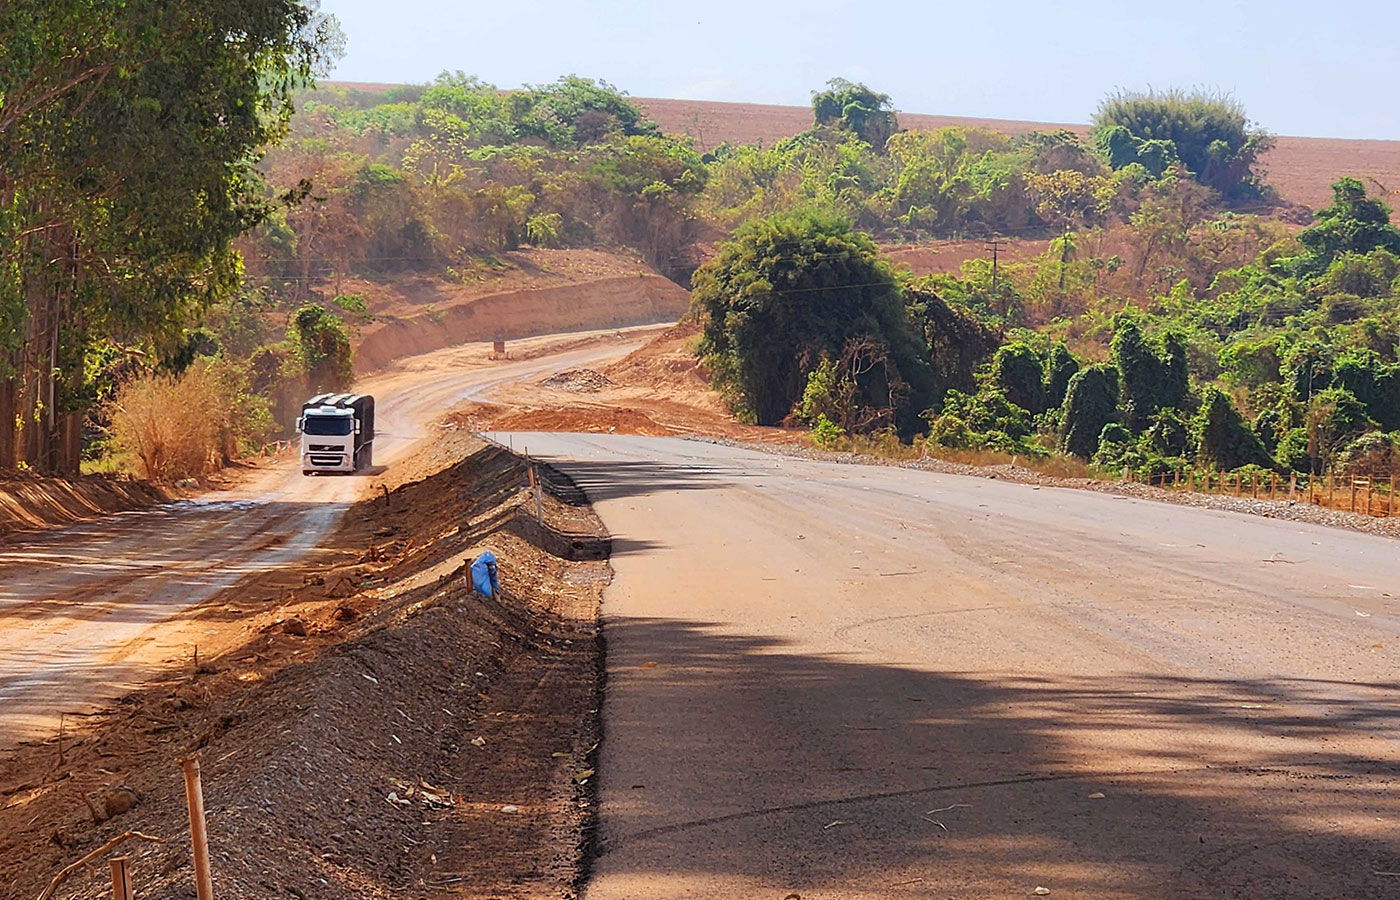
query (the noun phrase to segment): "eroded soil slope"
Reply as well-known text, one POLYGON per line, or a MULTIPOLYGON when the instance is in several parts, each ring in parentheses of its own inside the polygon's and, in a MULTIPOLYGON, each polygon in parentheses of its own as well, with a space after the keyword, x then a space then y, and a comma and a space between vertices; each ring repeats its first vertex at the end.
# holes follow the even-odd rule
POLYGON ((93 517, 123 511, 146 508, 169 499, 168 494, 160 488, 143 482, 102 477, 64 478, 39 478, 25 473, 0 473, 0 535, 67 525, 93 517))
MULTIPOLYGON (((422 480, 396 485, 353 507, 319 566, 253 579, 207 605, 206 615, 243 621, 247 636, 218 654, 181 661, 108 714, 68 726, 64 735, 13 750, 0 765, 0 895, 32 898, 59 868, 129 828, 166 838, 170 843, 130 845, 139 897, 156 899, 194 896, 182 786, 175 759, 196 750, 202 755, 216 891, 221 898, 559 897, 574 889, 590 814, 591 753, 596 749, 597 601, 609 577, 606 534, 574 491, 545 494, 545 526, 537 525, 522 461, 500 449, 459 433, 437 440, 419 465, 450 461, 422 480), (496 601, 469 594, 460 580, 464 564, 487 547, 499 556, 504 595, 496 601)), ((97 898, 110 893, 103 866, 94 874, 80 872, 60 889, 59 898, 97 898)))

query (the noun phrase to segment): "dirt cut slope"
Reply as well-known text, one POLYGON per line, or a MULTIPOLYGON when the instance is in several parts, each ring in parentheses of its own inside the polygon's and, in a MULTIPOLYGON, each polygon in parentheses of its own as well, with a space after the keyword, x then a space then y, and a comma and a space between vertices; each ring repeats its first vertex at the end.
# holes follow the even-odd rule
POLYGON ((171 499, 165 492, 149 483, 95 476, 71 479, 65 478, 41 478, 20 473, 0 477, 0 535, 63 526, 110 513, 146 508, 171 499))
MULTIPOLYGON (((192 750, 201 752, 216 892, 233 900, 563 896, 575 890, 591 813, 591 756, 597 743, 598 600, 609 575, 606 533, 564 480, 544 498, 545 523, 537 524, 522 460, 475 438, 453 433, 398 471, 431 473, 354 507, 334 541, 338 558, 303 574, 299 585, 248 583, 203 610, 211 618, 234 616, 247 624, 247 638, 225 652, 176 667, 103 717, 42 743, 23 745, 0 764, 0 881, 6 897, 32 898, 59 868, 130 828, 163 837, 170 843, 130 846, 138 896, 160 900, 194 896, 181 780, 173 761, 192 750), (464 565, 486 548, 499 555, 503 595, 494 601, 469 593, 462 583, 464 565)), ((55 895, 62 900, 108 897, 104 865, 77 875, 55 895)))

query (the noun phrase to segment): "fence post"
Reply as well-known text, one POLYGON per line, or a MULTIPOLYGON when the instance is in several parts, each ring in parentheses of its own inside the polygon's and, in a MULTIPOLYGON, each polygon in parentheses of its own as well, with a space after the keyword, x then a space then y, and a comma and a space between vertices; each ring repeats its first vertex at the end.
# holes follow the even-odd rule
POLYGON ((1354 513, 1356 504, 1356 490, 1357 486, 1356 481, 1356 477, 1354 476, 1350 476, 1349 493, 1349 512, 1354 513))
POLYGON ((1388 516, 1393 517, 1395 514, 1395 496, 1397 479, 1395 474, 1389 475, 1389 489, 1388 512, 1388 516))
POLYGON ((1365 503, 1366 501, 1365 513, 1368 517, 1372 515, 1372 499, 1373 493, 1374 475, 1370 474, 1366 479, 1366 488, 1365 503))
POLYGON ((1187 488, 1188 492, 1195 493, 1194 469, 1188 470, 1188 479, 1187 488))
POLYGON ((134 888, 130 878, 129 861, 127 857, 115 857, 110 860, 110 865, 113 889, 113 900, 133 900, 134 888))
POLYGON ((204 806, 200 773, 199 753, 179 760, 185 779, 187 803, 191 828, 192 847, 196 881, 197 900, 212 900, 212 882, 204 806))
POLYGON ((1290 477, 1288 493, 1288 499, 1291 501, 1295 499, 1296 493, 1297 472, 1291 472, 1290 477))

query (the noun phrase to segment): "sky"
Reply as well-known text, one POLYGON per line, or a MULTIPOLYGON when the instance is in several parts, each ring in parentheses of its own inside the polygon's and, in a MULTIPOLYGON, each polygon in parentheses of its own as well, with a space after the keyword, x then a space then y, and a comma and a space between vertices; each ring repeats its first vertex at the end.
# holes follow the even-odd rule
POLYGON ((904 112, 1069 123, 1088 122, 1102 96, 1116 89, 1202 87, 1232 93, 1260 126, 1279 135, 1400 139, 1400 93, 1395 89, 1400 40, 1400 3, 1389 0, 1167 2, 1016 0, 945 2, 713 0, 688 4, 651 0, 536 0, 490 3, 429 0, 322 0, 322 9, 337 16, 347 37, 346 54, 330 74, 333 80, 423 83, 445 70, 460 70, 502 87, 548 82, 568 73, 606 80, 633 96, 805 105, 830 77, 846 77, 887 93, 904 112))

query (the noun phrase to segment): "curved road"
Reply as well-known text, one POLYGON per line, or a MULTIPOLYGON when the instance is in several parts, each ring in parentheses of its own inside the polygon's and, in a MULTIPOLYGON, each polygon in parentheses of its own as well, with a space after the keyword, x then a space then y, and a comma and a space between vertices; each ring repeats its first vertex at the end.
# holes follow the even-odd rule
MULTIPOLYGON (((261 474, 235 490, 99 519, 60 530, 10 538, 0 544, 0 749, 56 730, 61 714, 82 711, 125 692, 149 672, 163 622, 208 599, 249 573, 291 563, 312 552, 369 484, 367 477, 303 477, 293 458, 261 474)), ((490 344, 470 344, 404 360, 391 370, 358 383, 357 389, 377 397, 376 464, 391 465, 430 432, 429 424, 460 403, 506 381, 534 378, 563 368, 590 365, 620 357, 646 341, 646 333, 608 331, 512 341, 512 351, 532 358, 493 363, 488 360, 490 344)))
POLYGON ((595 435, 512 435, 575 477, 614 536, 616 577, 603 602, 608 654, 598 854, 587 898, 1004 898, 1049 893, 1050 898, 1400 898, 1400 559, 1395 542, 1351 532, 1119 497, 890 468, 805 461, 697 441, 595 435))

